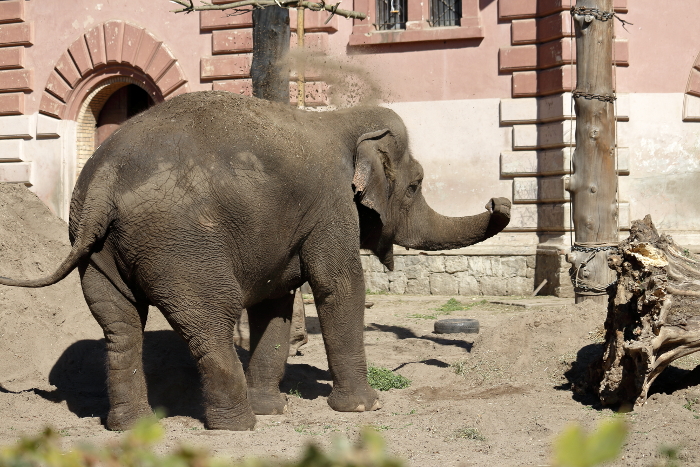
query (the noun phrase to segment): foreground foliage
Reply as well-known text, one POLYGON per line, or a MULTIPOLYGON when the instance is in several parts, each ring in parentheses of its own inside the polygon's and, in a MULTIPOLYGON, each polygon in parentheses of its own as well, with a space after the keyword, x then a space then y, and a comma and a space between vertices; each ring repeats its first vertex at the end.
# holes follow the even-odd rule
POLYGON ((620 454, 627 435, 627 428, 625 422, 617 417, 602 422, 595 431, 590 434, 586 433, 580 425, 573 425, 564 430, 554 442, 554 460, 556 465, 560 467, 593 467, 616 459, 620 454))
MULTIPOLYGON (((155 417, 142 419, 134 429, 125 434, 121 442, 99 447, 82 443, 68 452, 60 448, 61 435, 49 427, 34 437, 24 437, 14 445, 0 449, 0 467, 405 467, 404 462, 387 454, 385 443, 376 429, 366 428, 356 444, 352 445, 347 438, 336 437, 330 451, 325 451, 313 444, 309 444, 298 460, 284 461, 249 458, 238 462, 212 457, 206 451, 181 446, 166 455, 153 452, 154 444, 163 438, 164 430, 155 417)), ((626 439, 628 430, 623 419, 613 418, 602 422, 595 431, 589 434, 579 425, 572 425, 561 433, 555 440, 553 448, 553 465, 559 467, 596 467, 617 459, 620 455, 626 439)), ((653 467, 678 467, 679 454, 677 449, 666 447, 659 450, 660 462, 653 467)), ((484 442, 486 438, 475 428, 470 427, 456 431, 453 439, 465 439, 484 442)))
POLYGON ((154 452, 152 446, 164 436, 164 429, 153 416, 140 421, 134 429, 127 433, 120 443, 98 447, 86 444, 82 444, 69 451, 63 451, 60 446, 60 435, 49 427, 37 436, 23 438, 16 444, 0 451, 0 467, 207 467, 400 467, 404 464, 399 460, 388 456, 383 439, 375 430, 366 429, 357 443, 353 446, 347 439, 337 438, 331 450, 327 452, 310 443, 300 459, 295 461, 273 461, 257 459, 249 459, 236 463, 224 459, 211 457, 206 451, 181 446, 170 453, 161 455, 154 452))

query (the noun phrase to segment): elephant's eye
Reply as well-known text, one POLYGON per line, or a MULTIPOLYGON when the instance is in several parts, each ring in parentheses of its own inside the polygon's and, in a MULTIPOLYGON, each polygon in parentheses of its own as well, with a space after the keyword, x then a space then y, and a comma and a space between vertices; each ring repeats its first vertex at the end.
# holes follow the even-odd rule
POLYGON ((420 184, 419 182, 415 182, 417 183, 413 183, 408 186, 407 193, 408 196, 412 196, 417 190, 420 184))

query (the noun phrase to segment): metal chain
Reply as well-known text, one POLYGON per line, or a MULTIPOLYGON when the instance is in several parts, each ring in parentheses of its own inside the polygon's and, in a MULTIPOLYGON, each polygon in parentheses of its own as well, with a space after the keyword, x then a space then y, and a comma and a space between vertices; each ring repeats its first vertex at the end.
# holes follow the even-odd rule
MULTIPOLYGON (((576 15, 594 18, 601 21, 607 21, 610 19, 614 18, 621 22, 624 29, 627 24, 632 25, 634 24, 622 19, 614 12, 602 11, 596 8, 591 8, 572 6, 570 12, 572 16, 576 15)), ((593 19, 588 20, 589 22, 593 19)))
POLYGON ((618 250, 618 246, 616 245, 611 245, 595 247, 586 247, 574 244, 571 249, 573 250, 571 251, 592 252, 596 252, 610 250, 618 250))
POLYGON ((591 93, 587 93, 576 90, 572 91, 572 98, 582 97, 589 100, 596 99, 604 102, 608 102, 613 103, 617 99, 615 95, 599 95, 591 93))
POLYGON ((605 292, 611 287, 616 285, 618 281, 616 280, 604 286, 592 286, 590 287, 584 284, 577 280, 573 288, 584 291, 593 292, 605 292))
POLYGON ((601 21, 606 21, 616 16, 615 12, 610 12, 602 11, 596 8, 590 8, 584 7, 572 6, 570 11, 572 15, 591 16, 601 21))
POLYGON ((572 266, 570 274, 574 288, 583 291, 602 293, 607 291, 611 287, 617 284, 618 280, 617 278, 609 284, 603 286, 590 283, 588 283, 579 278, 580 270, 584 268, 596 255, 599 251, 614 250, 618 250, 617 246, 610 245, 606 245, 595 247, 585 247, 577 245, 572 246, 572 251, 590 252, 591 254, 587 259, 581 262, 579 266, 575 270, 572 266))

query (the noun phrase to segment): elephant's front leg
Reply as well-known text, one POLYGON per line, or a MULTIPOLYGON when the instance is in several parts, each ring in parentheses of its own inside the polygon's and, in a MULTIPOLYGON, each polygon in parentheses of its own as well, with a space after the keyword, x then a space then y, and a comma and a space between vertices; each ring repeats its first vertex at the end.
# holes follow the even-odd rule
POLYGON ((287 401, 286 396, 280 393, 279 386, 284 375, 285 367, 289 351, 290 330, 294 298, 294 294, 288 294, 280 298, 267 300, 248 308, 248 318, 250 326, 250 343, 251 357, 246 376, 248 387, 248 396, 254 413, 260 415, 282 414, 287 411, 287 401))
MULTIPOLYGON (((376 391, 370 387, 367 381, 367 368, 364 344, 364 318, 365 300, 364 277, 359 255, 359 242, 355 244, 339 237, 333 241, 324 242, 325 248, 309 248, 305 259, 316 304, 333 383, 333 389, 328 399, 329 406, 338 411, 358 411, 375 410, 381 407, 376 391)), ((346 231, 353 232, 349 225, 346 231)), ((327 240, 328 232, 323 232, 327 240)))

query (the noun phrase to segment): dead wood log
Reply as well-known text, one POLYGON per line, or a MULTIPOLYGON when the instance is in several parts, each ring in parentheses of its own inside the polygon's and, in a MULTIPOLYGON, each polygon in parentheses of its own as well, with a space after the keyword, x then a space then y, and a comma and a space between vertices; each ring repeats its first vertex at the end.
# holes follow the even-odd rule
POLYGON ((700 350, 700 258, 676 244, 670 236, 658 234, 649 215, 644 218, 633 222, 629 238, 619 244, 618 252, 608 257, 608 266, 617 272, 616 294, 610 299, 606 323, 605 350, 599 367, 594 372, 594 382, 603 405, 615 405, 632 407, 644 403, 651 385, 661 372, 674 360, 700 350))

